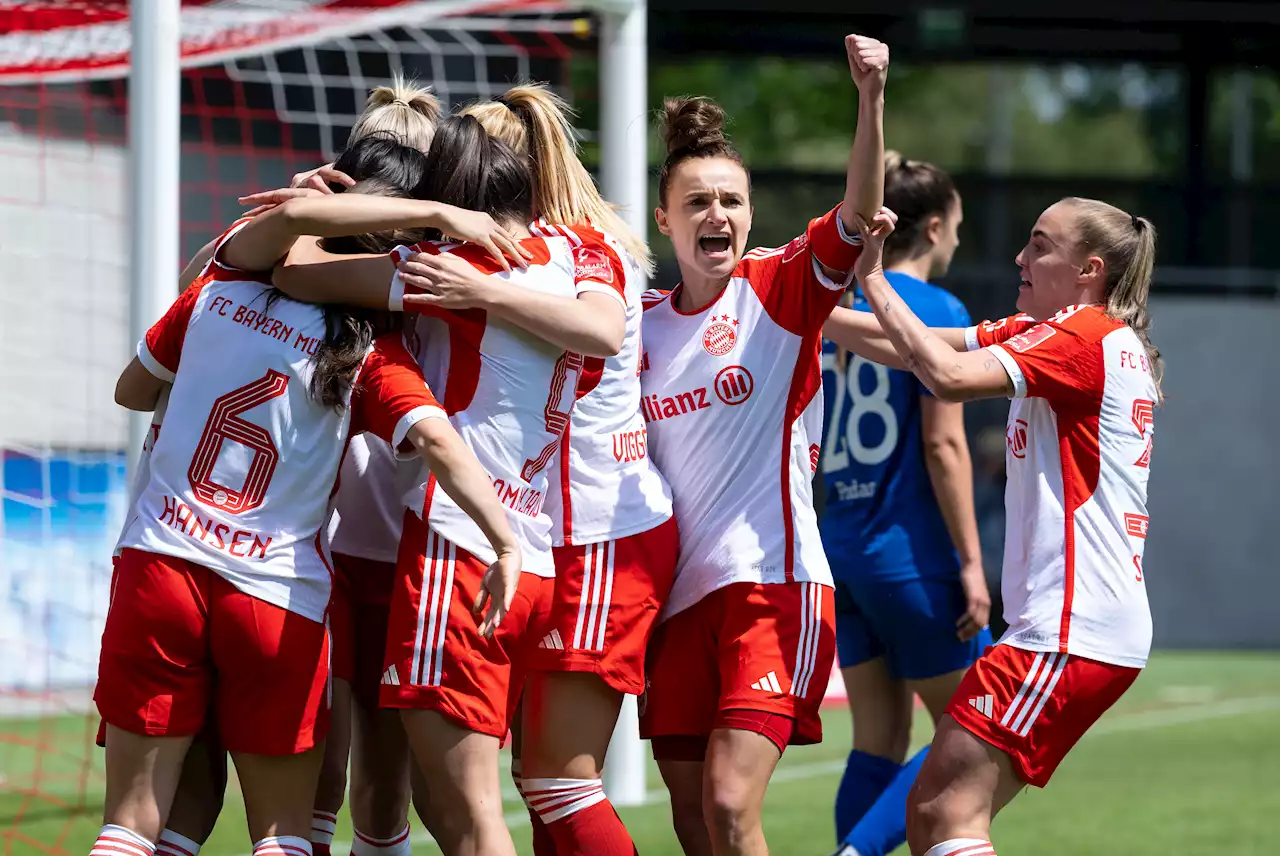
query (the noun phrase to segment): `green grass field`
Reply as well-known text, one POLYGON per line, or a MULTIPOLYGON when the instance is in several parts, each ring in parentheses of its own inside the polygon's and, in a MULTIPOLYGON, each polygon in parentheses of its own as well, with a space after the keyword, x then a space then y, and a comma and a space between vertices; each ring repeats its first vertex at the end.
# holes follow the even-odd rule
MULTIPOLYGON (((1000 854, 1232 854, 1242 856, 1275 851, 1263 842, 1280 810, 1280 654, 1158 654, 1132 690, 1075 749, 1046 791, 1027 791, 996 821, 993 836, 1000 854)), ((5 740, 0 745, 0 837, 4 854, 87 854, 100 822, 101 773, 99 752, 86 749, 92 734, 84 717, 0 723, 5 740), (75 805, 86 752, 92 756, 87 805, 75 805), (45 797, 26 797, 39 763, 45 797)), ((825 856, 832 848, 831 800, 849 744, 850 726, 843 710, 829 710, 825 744, 788 751, 776 775, 766 805, 766 830, 775 856, 825 856)), ((655 769, 650 772, 649 804, 620 811, 642 854, 657 856, 679 853, 655 769)), ((221 823, 202 853, 211 856, 240 856, 250 851, 242 808, 233 785, 221 823)), ((508 814, 520 853, 531 853, 523 808, 511 790, 508 814)), ((415 828, 415 854, 438 852, 421 828, 415 828)), ((928 723, 923 714, 917 724, 919 742, 928 738, 928 723)), ((350 839, 345 814, 339 826, 339 838, 350 839)))

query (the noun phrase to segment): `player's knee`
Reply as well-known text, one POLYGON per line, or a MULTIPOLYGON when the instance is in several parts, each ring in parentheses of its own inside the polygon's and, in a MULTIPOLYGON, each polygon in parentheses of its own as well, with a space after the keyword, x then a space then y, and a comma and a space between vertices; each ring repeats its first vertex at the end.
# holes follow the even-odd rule
POLYGON ((406 823, 408 813, 409 793, 401 782, 385 782, 361 781, 353 776, 350 793, 350 809, 353 821, 360 831, 374 838, 389 838, 401 831, 406 823))
POLYGON ((854 750, 902 764, 905 760, 910 746, 910 721, 902 722, 885 721, 878 723, 877 727, 866 728, 859 724, 854 728, 854 750))
POLYGON ((908 794, 906 808, 907 836, 912 854, 923 853, 934 844, 950 837, 950 831, 963 823, 967 819, 960 816, 959 807, 954 799, 949 799, 945 784, 935 772, 937 767, 926 762, 908 794))
POLYGON ((704 791, 702 808, 704 821, 714 840, 732 846, 733 842, 744 840, 761 823, 761 807, 757 788, 739 777, 724 776, 709 782, 704 791))

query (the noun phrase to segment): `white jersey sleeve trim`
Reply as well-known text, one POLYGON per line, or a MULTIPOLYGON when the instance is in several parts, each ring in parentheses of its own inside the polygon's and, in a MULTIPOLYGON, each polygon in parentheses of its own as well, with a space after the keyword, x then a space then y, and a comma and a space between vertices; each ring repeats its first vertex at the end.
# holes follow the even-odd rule
POLYGON ((979 349, 980 345, 978 334, 978 327, 976 326, 967 327, 964 332, 964 337, 966 350, 971 351, 979 349))
POLYGON ((843 201, 838 207, 836 213, 836 221, 839 235, 844 242, 851 245, 859 246, 863 243, 861 236, 855 233, 849 234, 840 213, 844 205, 843 201))
POLYGON ((827 289, 833 291, 844 291, 849 281, 853 276, 852 269, 849 273, 845 280, 838 282, 828 277, 824 272, 822 266, 818 261, 816 257, 811 257, 811 261, 814 273, 819 282, 827 289))
POLYGON ((428 405, 422 405, 412 409, 398 421, 393 431, 392 440, 392 448, 398 460, 407 460, 417 457, 417 452, 402 453, 399 448, 406 438, 409 431, 418 422, 433 418, 448 419, 446 412, 440 407, 428 405))
POLYGON ((1005 369, 1014 387, 1014 392, 1011 398, 1025 398, 1028 391, 1026 377, 1016 362, 1002 345, 992 345, 986 349, 996 357, 1005 369))
POLYGON ((246 218, 223 235, 216 245, 209 261, 205 266, 206 271, 212 264, 226 271, 241 273, 245 270, 224 263, 220 258, 221 252, 227 243, 252 220, 246 218))
POLYGON ((579 295, 583 293, 597 293, 606 294, 615 298, 625 311, 627 304, 625 298, 613 286, 595 281, 584 281, 577 284, 576 289, 579 295))
POLYGON ((137 344, 137 357, 145 369, 157 379, 170 383, 174 382, 176 375, 160 364, 150 351, 144 338, 137 344))
POLYGON ((403 302, 405 287, 402 279, 398 272, 393 275, 389 291, 388 302, 388 310, 394 312, 403 312, 403 302))

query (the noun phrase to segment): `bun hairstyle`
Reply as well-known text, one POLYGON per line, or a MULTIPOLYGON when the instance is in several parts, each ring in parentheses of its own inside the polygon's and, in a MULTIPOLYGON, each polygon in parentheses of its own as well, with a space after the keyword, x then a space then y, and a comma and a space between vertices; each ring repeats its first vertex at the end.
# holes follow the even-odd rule
POLYGON ((391 134, 403 144, 425 153, 429 150, 437 122, 442 112, 440 102, 428 87, 421 87, 396 74, 391 86, 379 86, 371 92, 363 112, 351 130, 347 144, 349 148, 364 137, 377 133, 391 134))
POLYGON ((895 151, 885 151, 885 165, 884 204, 898 214, 898 222, 893 233, 885 240, 885 263, 892 264, 905 257, 911 257, 920 250, 930 218, 934 216, 946 217, 958 194, 952 179, 946 171, 928 162, 907 159, 895 151))
POLYGON ((662 208, 667 207, 667 196, 671 175, 680 164, 689 159, 718 157, 728 159, 742 166, 751 180, 741 155, 730 143, 725 133, 726 116, 722 108, 711 99, 700 96, 664 99, 662 132, 667 154, 659 174, 659 201, 662 208))
POLYGON ((655 272, 652 255, 644 240, 618 214, 614 206, 604 199, 578 155, 577 137, 571 122, 572 111, 569 105, 544 84, 532 83, 511 88, 495 100, 468 105, 459 113, 477 119, 488 134, 504 143, 529 161, 534 185, 534 215, 555 224, 570 225, 589 222, 596 228, 615 237, 651 276, 655 272))

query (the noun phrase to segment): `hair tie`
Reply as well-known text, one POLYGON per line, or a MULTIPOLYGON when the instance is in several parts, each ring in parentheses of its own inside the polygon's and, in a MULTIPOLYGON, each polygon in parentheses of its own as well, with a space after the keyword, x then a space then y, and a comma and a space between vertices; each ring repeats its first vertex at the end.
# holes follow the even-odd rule
POLYGON ((1141 231, 1141 223, 1139 218, 1135 215, 1131 215, 1132 228, 1136 231, 1141 231))
POLYGON ((398 96, 393 98, 392 104, 394 105, 398 104, 406 107, 410 106, 409 102, 398 96))

